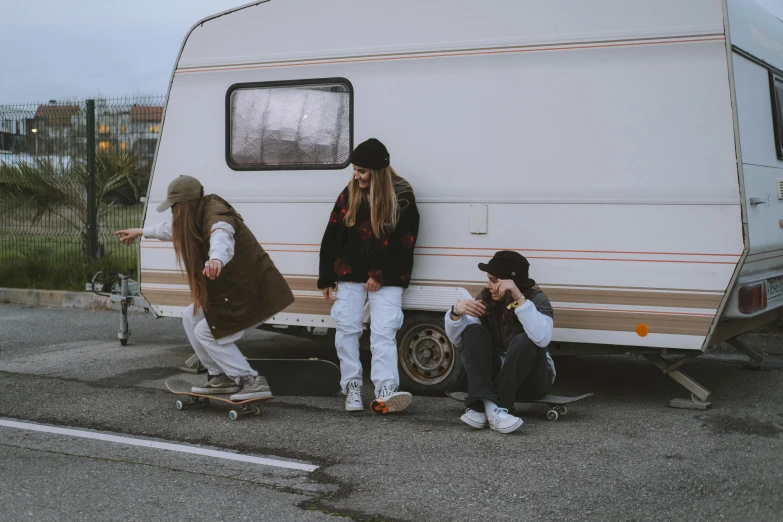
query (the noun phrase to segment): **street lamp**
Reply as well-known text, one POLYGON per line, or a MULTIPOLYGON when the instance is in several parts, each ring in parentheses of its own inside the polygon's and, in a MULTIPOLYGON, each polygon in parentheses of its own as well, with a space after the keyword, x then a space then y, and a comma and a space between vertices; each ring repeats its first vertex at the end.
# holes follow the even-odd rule
POLYGON ((38 144, 37 133, 38 129, 36 128, 34 128, 30 130, 32 131, 32 132, 35 136, 36 153, 36 157, 38 154, 38 144))

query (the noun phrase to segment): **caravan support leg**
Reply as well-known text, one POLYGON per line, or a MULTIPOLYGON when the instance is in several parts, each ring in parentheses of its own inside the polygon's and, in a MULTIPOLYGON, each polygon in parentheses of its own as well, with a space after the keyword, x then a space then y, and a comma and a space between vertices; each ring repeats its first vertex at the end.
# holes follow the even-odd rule
POLYGON ((675 362, 671 364, 661 356, 656 354, 642 354, 646 359, 662 371, 664 375, 667 375, 691 392, 691 400, 679 399, 671 399, 669 405, 672 407, 677 408, 707 410, 711 403, 707 401, 711 393, 705 388, 690 377, 679 370, 678 368, 696 358, 702 352, 696 352, 687 354, 675 362))
POLYGON ((726 341, 726 342, 738 351, 749 357, 751 360, 755 361, 756 365, 760 366, 765 356, 757 352, 745 344, 744 342, 737 338, 733 338, 726 341))

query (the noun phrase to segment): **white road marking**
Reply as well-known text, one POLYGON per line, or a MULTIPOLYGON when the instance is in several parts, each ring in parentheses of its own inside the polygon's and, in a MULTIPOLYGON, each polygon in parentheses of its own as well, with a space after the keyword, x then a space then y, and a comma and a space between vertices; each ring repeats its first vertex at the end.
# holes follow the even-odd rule
POLYGON ((319 467, 315 465, 245 455, 178 444, 167 443, 129 437, 113 435, 83 430, 78 430, 46 425, 13 421, 0 418, 0 426, 4 427, 90 439, 117 443, 121 444, 179 452, 250 463, 283 468, 301 470, 309 472, 315 471, 319 467))

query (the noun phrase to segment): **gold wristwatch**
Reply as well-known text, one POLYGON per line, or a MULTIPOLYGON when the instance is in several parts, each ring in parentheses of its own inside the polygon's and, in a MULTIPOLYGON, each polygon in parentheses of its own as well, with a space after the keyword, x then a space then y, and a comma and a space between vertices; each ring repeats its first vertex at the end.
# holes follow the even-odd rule
POLYGON ((522 305, 526 300, 526 299, 523 294, 522 296, 521 294, 520 298, 514 301, 507 306, 507 309, 515 309, 522 305), (522 299, 522 302, 519 301, 519 299, 522 299))

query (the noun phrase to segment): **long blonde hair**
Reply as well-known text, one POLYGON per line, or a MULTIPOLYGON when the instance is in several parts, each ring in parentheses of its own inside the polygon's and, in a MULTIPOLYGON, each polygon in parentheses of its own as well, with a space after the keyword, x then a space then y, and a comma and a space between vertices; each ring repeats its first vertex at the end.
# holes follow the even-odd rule
POLYGON ((200 308, 206 310, 207 306, 207 280, 203 274, 204 264, 208 256, 207 242, 201 232, 199 225, 199 209, 202 199, 198 199, 174 204, 172 210, 172 237, 177 263, 185 269, 191 294, 191 298, 194 303, 194 316, 200 308))
POLYGON ((365 200, 368 195, 371 203, 371 228, 375 237, 379 239, 382 235, 392 233, 397 225, 402 209, 398 200, 398 196, 406 192, 413 192, 410 184, 403 178, 396 174, 392 167, 388 166, 382 169, 368 169, 370 173, 370 186, 367 192, 362 190, 354 176, 348 186, 349 193, 348 209, 344 217, 344 223, 350 227, 356 225, 356 216, 360 206, 365 200))

